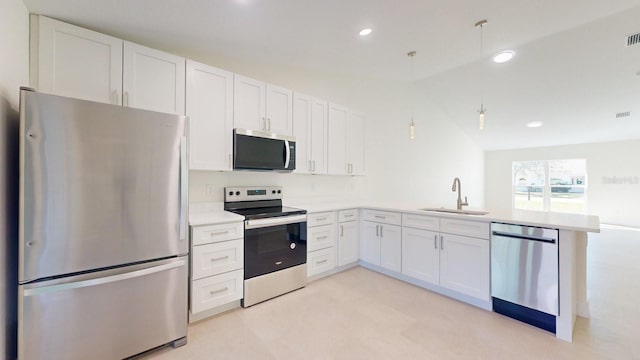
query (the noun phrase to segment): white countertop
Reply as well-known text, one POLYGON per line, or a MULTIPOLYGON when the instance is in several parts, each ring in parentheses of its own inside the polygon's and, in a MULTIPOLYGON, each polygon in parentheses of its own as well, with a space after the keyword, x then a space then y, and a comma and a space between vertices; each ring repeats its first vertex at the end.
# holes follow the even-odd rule
POLYGON ((365 208, 378 210, 437 216, 438 217, 455 218, 475 221, 492 222, 500 222, 542 227, 556 228, 566 230, 592 232, 600 233, 600 228, 599 217, 592 215, 569 214, 561 213, 531 211, 510 209, 496 210, 474 209, 469 207, 469 210, 484 210, 490 212, 486 215, 472 215, 418 210, 427 207, 414 204, 397 203, 355 202, 353 203, 328 203, 296 204, 294 206, 306 209, 310 213, 357 208, 365 208))
MULTIPOLYGON (((488 215, 471 215, 418 210, 427 207, 414 204, 400 203, 361 202, 352 202, 287 203, 286 205, 305 209, 310 213, 361 208, 426 215, 448 218, 455 218, 475 221, 490 222, 499 222, 542 227, 554 228, 575 231, 593 232, 600 233, 599 217, 592 215, 569 214, 561 213, 531 211, 510 209, 496 210, 488 210, 488 215)), ((189 224, 193 226, 243 221, 243 216, 222 210, 222 203, 197 203, 190 205, 189 224)), ((468 210, 485 210, 470 208, 468 210)))

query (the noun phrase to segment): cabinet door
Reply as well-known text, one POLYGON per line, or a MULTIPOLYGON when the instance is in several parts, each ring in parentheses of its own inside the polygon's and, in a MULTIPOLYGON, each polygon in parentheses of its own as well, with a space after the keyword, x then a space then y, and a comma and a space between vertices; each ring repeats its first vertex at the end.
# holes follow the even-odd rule
POLYGON ((442 234, 442 242, 440 256, 440 285, 455 291, 486 301, 490 301, 490 251, 489 240, 467 237, 458 235, 442 234))
POLYGON ((338 266, 341 266, 356 262, 358 261, 358 250, 359 234, 358 221, 350 221, 348 222, 343 222, 339 224, 338 243, 338 266))
POLYGON ((350 112, 347 124, 348 164, 350 164, 348 170, 352 175, 365 175, 365 129, 366 117, 364 114, 357 112, 350 112))
POLYGON ((189 158, 191 170, 231 170, 233 118, 233 73, 189 60, 187 64, 186 93, 186 114, 189 118, 189 137, 190 154, 189 158))
POLYGON ((375 265, 380 266, 380 248, 379 223, 364 221, 361 224, 361 234, 359 250, 359 256, 362 261, 375 265))
POLYGON ((402 232, 402 273, 413 278, 431 283, 437 285, 439 284, 439 271, 440 263, 439 258, 440 254, 439 245, 439 235, 437 232, 425 230, 403 227, 402 232))
POLYGON ((393 225, 380 224, 380 242, 381 246, 380 257, 380 266, 387 269, 398 272, 401 272, 402 256, 401 233, 401 226, 393 225))
POLYGON ((328 144, 330 144, 327 151, 328 173, 331 174, 347 174, 347 133, 346 135, 348 112, 347 108, 334 104, 329 104, 328 123, 328 144))
POLYGON ((311 144, 312 134, 311 118, 312 110, 312 98, 308 96, 298 93, 294 93, 293 112, 293 135, 296 139, 296 166, 295 173, 310 173, 312 169, 311 156, 312 142, 311 144))
POLYGON ((41 92, 105 103, 121 104, 120 100, 122 92, 122 40, 42 16, 31 15, 31 85, 41 92))
POLYGON ((265 84, 257 80, 235 74, 234 77, 234 127, 237 128, 265 131, 267 130, 265 112, 266 107, 265 102, 265 84))
POLYGON ((269 84, 266 84, 266 120, 267 132, 292 136, 293 134, 293 94, 291 90, 269 84))
POLYGON ((123 89, 123 105, 148 110, 185 115, 185 59, 177 56, 125 41, 124 46, 123 89))
POLYGON ((325 101, 317 99, 313 99, 312 103, 311 118, 311 159, 313 163, 312 169, 314 174, 327 174, 327 143, 328 109, 328 103, 325 101))

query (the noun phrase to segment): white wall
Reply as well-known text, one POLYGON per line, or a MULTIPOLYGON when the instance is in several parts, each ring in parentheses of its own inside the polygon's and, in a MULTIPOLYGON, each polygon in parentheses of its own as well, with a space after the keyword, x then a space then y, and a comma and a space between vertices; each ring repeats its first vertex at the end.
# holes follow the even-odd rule
POLYGON ((599 216, 602 223, 640 227, 640 206, 637 201, 640 197, 640 183, 630 184, 607 184, 604 177, 634 177, 640 179, 640 162, 636 159, 640 153, 640 140, 547 147, 514 150, 492 151, 486 153, 486 195, 488 208, 510 208, 512 203, 511 196, 511 161, 585 158, 587 162, 587 191, 588 213, 599 216))
POLYGON ((463 196, 468 195, 471 206, 480 207, 484 206, 484 154, 455 125, 449 124, 441 114, 425 100, 416 106, 417 139, 410 141, 408 137, 408 125, 411 114, 410 96, 416 92, 411 85, 396 82, 355 78, 227 58, 213 55, 206 58, 180 54, 189 58, 247 76, 282 86, 365 112, 368 116, 366 127, 365 162, 367 177, 353 177, 245 172, 230 173, 214 172, 191 172, 190 187, 190 202, 223 201, 223 186, 268 184, 283 185, 287 194, 284 200, 299 201, 319 199, 324 200, 341 200, 356 199, 409 202, 424 206, 455 206, 456 196, 450 189, 454 177, 461 177, 463 185, 463 196), (213 195, 206 195, 206 185, 215 185, 213 195))
POLYGON ((18 179, 17 160, 19 86, 28 85, 28 42, 29 36, 28 13, 21 0, 0 0, 0 7, 0 165, 0 236, 1 242, 0 251, 0 317, 2 324, 0 331, 0 355, 7 359, 16 358, 17 268, 17 183, 18 179))

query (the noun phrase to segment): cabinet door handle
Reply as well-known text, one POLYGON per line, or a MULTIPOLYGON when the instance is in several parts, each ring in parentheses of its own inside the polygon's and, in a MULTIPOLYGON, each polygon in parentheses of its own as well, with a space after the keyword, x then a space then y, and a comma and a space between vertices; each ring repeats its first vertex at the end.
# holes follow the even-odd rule
POLYGON ((210 291, 210 295, 214 295, 219 293, 224 292, 228 290, 228 287, 224 287, 224 288, 216 290, 214 290, 210 291))
POLYGON ((232 168, 232 156, 230 153, 228 156, 228 167, 231 168, 232 168))
POLYGON ((343 225, 340 225, 341 233, 340 231, 340 236, 343 237, 344 235, 344 229, 343 225))
POLYGON ((317 170, 316 169, 316 161, 314 160, 312 161, 313 165, 313 171, 317 170))
POLYGON ((262 120, 262 124, 261 129, 264 131, 266 131, 266 120, 263 116, 262 120))
POLYGON ((119 101, 118 100, 118 92, 119 91, 115 90, 112 93, 112 103, 116 105, 118 105, 119 101))
POLYGON ((267 130, 270 131, 271 131, 271 123, 270 118, 267 118, 267 130))
POLYGON ((440 239, 440 246, 441 250, 444 250, 443 243, 443 237, 441 234, 440 239))
POLYGON ((211 260, 212 262, 217 261, 219 261, 224 260, 229 258, 229 256, 221 256, 223 257, 212 258, 211 260))
POLYGON ((438 249, 438 245, 437 242, 438 235, 434 235, 434 248, 437 249, 438 249))
POLYGON ((312 162, 310 159, 309 162, 308 167, 309 171, 313 171, 312 162))
POLYGON ((380 237, 383 238, 383 225, 380 225, 380 237))
POLYGON ((379 229, 380 225, 376 225, 376 235, 378 238, 379 234, 379 229))
POLYGON ((123 105, 128 107, 129 105, 129 94, 128 92, 124 92, 124 96, 123 105))

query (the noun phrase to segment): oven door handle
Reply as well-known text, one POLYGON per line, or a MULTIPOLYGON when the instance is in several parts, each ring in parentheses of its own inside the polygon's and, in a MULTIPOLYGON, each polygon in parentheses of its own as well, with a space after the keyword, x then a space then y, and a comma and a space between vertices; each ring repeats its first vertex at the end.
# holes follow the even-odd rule
POLYGON ((291 224, 295 223, 306 222, 308 216, 304 215, 297 215, 295 216, 289 216, 269 218, 257 219, 249 220, 245 220, 245 229, 247 230, 267 227, 279 225, 291 224))

